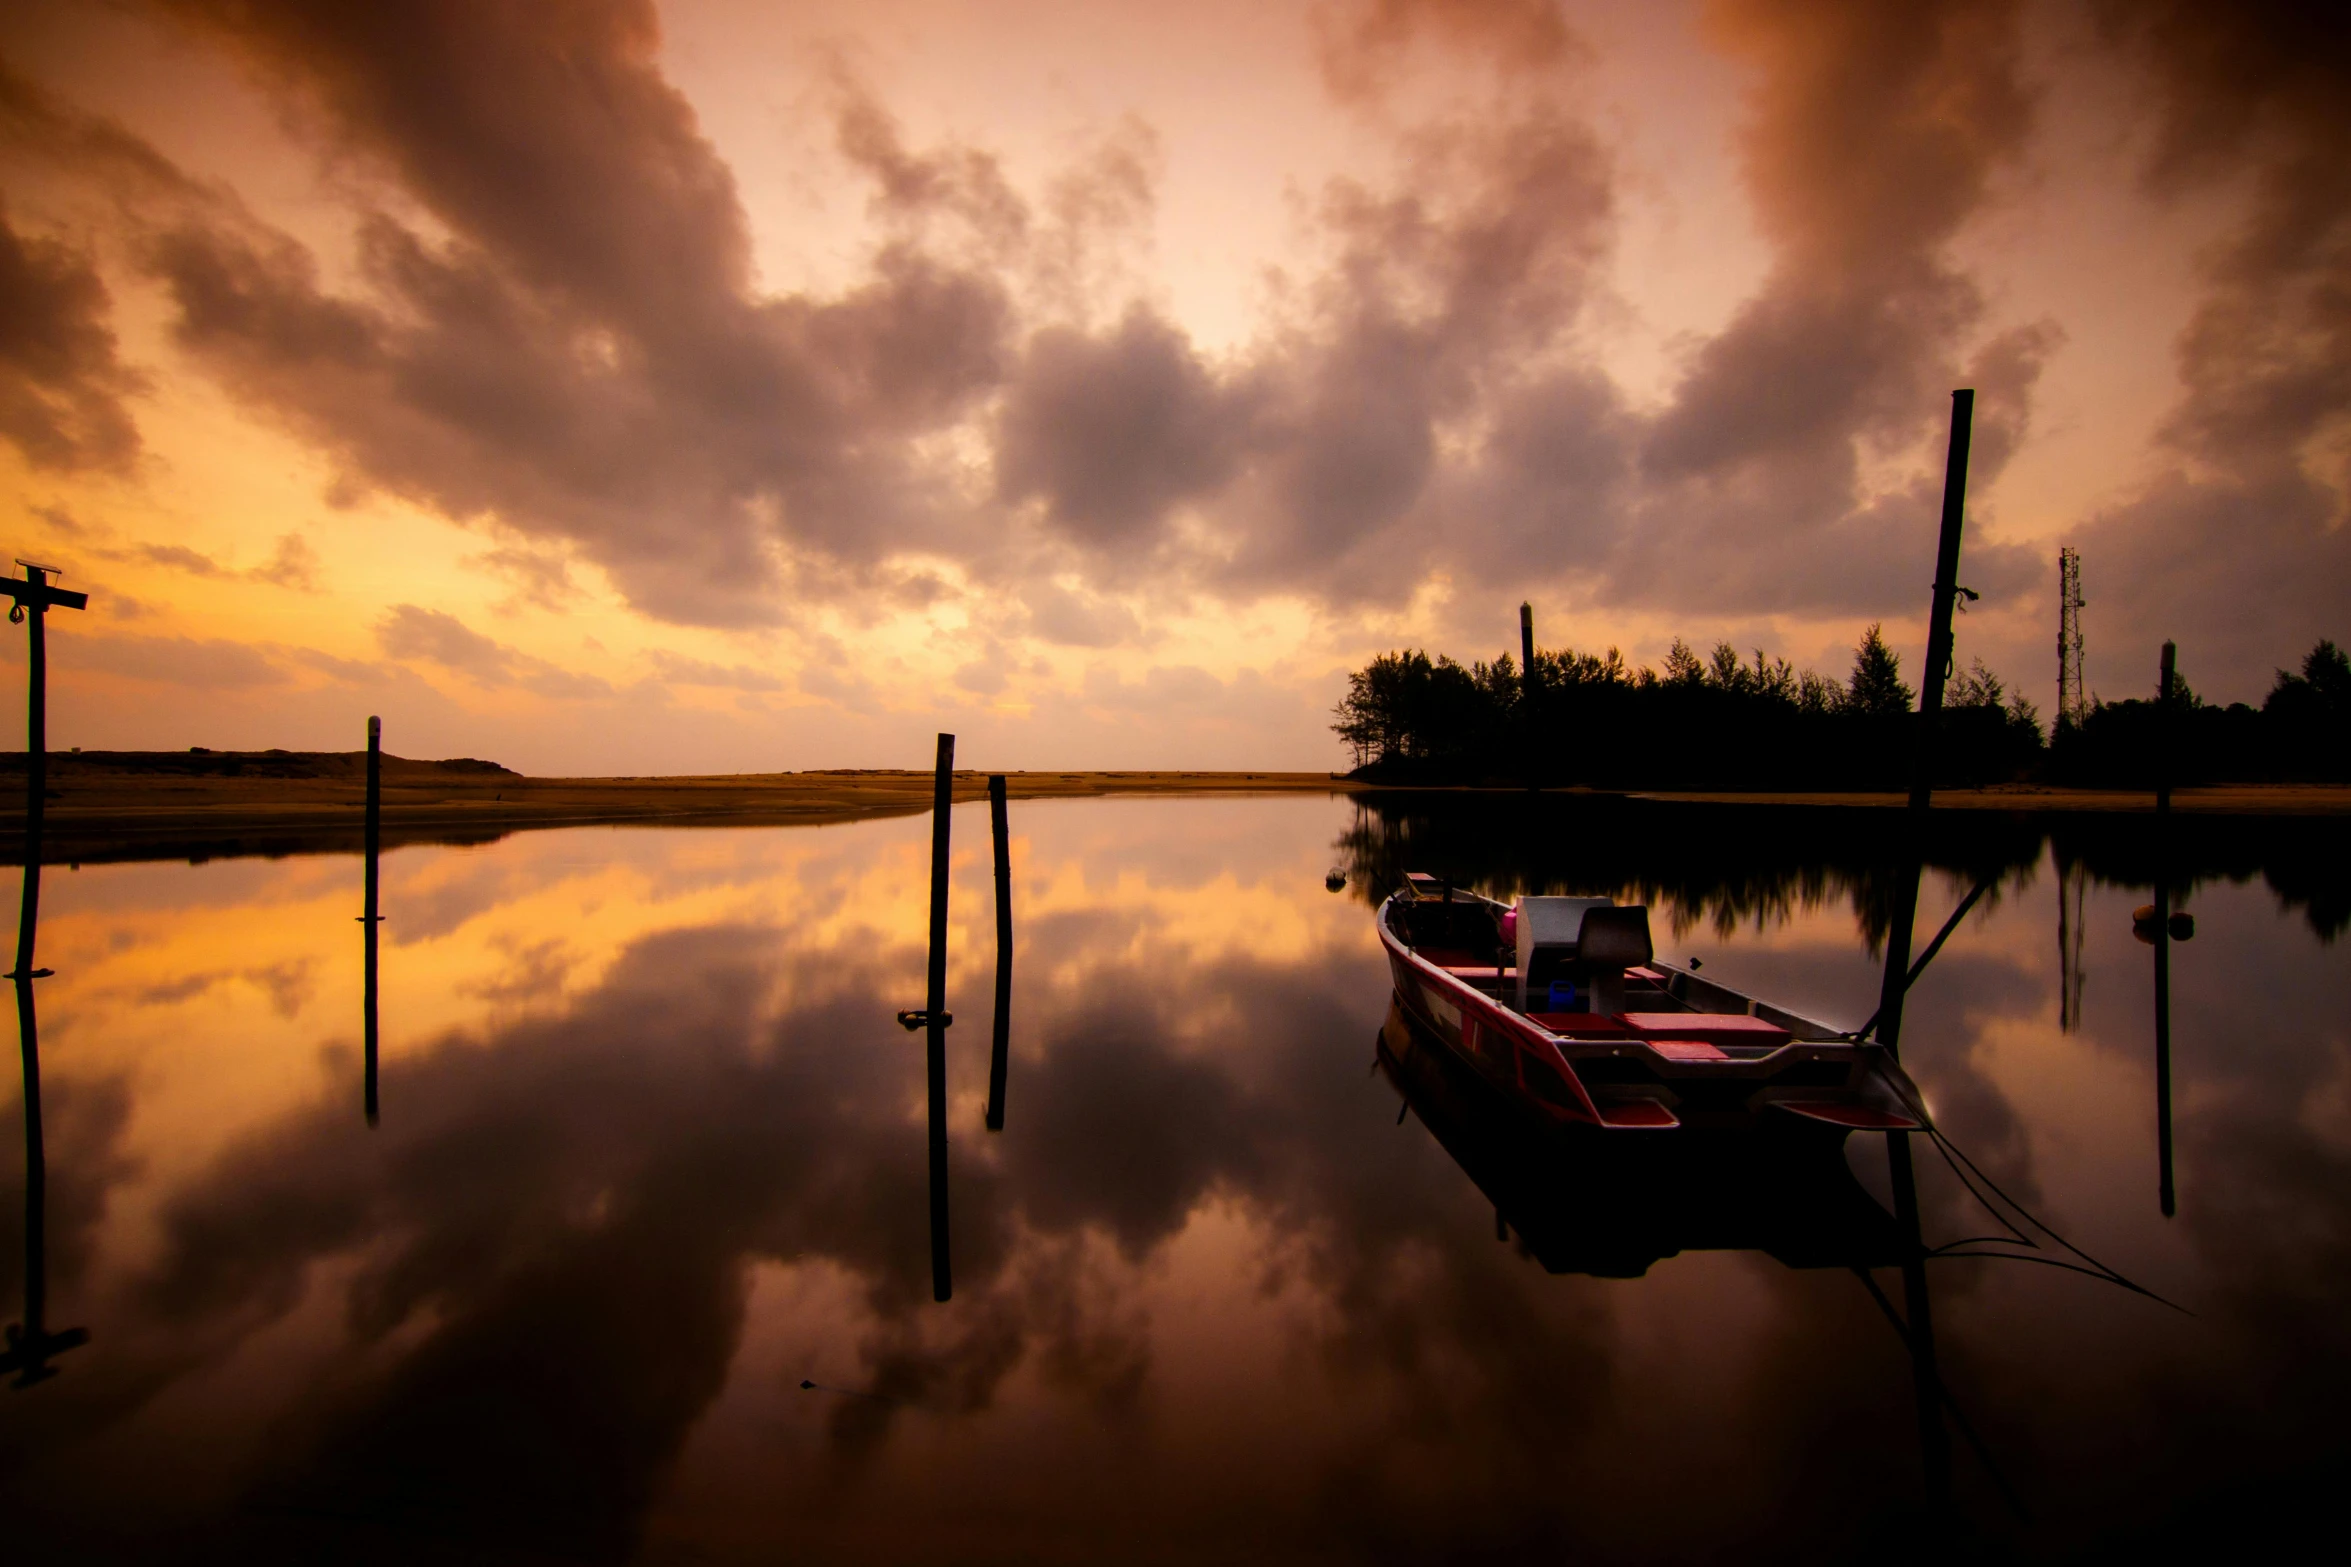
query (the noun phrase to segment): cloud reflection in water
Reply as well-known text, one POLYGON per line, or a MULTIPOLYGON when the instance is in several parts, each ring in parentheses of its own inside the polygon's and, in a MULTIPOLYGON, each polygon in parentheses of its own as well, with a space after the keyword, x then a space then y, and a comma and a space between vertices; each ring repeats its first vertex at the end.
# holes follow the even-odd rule
MULTIPOLYGON (((564 1559, 1100 1559, 1152 1539, 1171 1557, 1384 1559, 1857 1554, 1910 1522, 1917 1481, 1901 1350, 1853 1279, 1732 1252, 1668 1257, 1635 1282, 1552 1275, 1495 1234, 1486 1200, 1369 1069, 1388 990, 1363 904, 1323 891, 1341 802, 1063 802, 1014 812, 1020 950, 1010 1130, 983 1133, 992 903, 983 806, 959 822, 950 1037, 957 1299, 928 1299, 920 1054, 891 1018, 920 995, 926 823, 769 832, 560 832, 386 858, 384 1123, 370 1134, 359 1118, 354 861, 94 869, 59 877, 48 906, 52 1295, 94 1334, 69 1374, 0 1410, 0 1483, 36 1545, 104 1539, 124 1558, 341 1551, 564 1559), (306 999, 233 980, 172 994, 172 975, 307 965, 306 999)), ((2050 876, 2029 846, 1996 908, 1964 929, 1915 1000, 1908 1058, 1956 1140, 2072 1238, 2204 1313, 2192 1323, 2065 1275, 1951 1262, 1935 1275, 1948 1377, 2060 1541, 2103 1530, 2161 1480, 2190 1506, 2276 1465, 2340 1450, 2324 1416, 2345 1389, 2347 987, 2339 958, 2257 886, 2213 883, 2197 896, 2202 935, 2178 957, 2182 1220, 2155 1218, 2143 986, 2121 886, 2093 889, 2085 1030, 2058 1032, 2050 876), (2240 1044, 2228 1009, 2255 978, 2281 1027, 2240 1044)), ((1661 927, 1739 982, 1861 1016, 1875 991, 1860 884, 1813 874, 1722 926, 1701 887, 1660 877, 1661 927)), ((1927 1229, 1946 1240, 1982 1221, 1929 1170, 1927 1229)), ((2009 1527, 1962 1459, 1962 1504, 1988 1529, 2009 1527)))

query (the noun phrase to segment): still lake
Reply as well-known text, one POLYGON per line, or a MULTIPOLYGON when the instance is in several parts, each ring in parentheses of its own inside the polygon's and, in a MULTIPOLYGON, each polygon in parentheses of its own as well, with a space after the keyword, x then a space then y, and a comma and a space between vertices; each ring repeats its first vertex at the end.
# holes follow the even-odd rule
MULTIPOLYGON (((2176 893, 2198 929, 2170 951, 2175 1217, 2159 1211, 2152 949, 2133 937, 2145 828, 2072 839, 2012 820, 1975 824, 1924 873, 1920 946, 1981 876, 1994 885, 1912 991, 1902 1055, 1949 1140, 2040 1223, 2161 1300, 2064 1268, 1953 1255, 1928 1264, 1942 1380, 1975 1440, 1954 1437, 1949 1515, 1928 1511, 1906 1345, 1853 1269, 1788 1266, 1758 1250, 1681 1250, 1630 1278, 1549 1271, 1374 1065, 1391 991, 1370 908, 1398 869, 1427 869, 1491 891, 1601 891, 1649 904, 1658 955, 1844 1027, 1874 1010, 1884 874, 1845 819, 1748 814, 1690 835, 1672 812, 1546 816, 1482 801, 1381 806, 1296 797, 1014 802, 1016 948, 1004 1130, 983 1127, 996 955, 987 805, 958 806, 949 971, 953 1300, 931 1299, 922 1044, 892 1014, 922 1004, 930 824, 923 816, 801 830, 560 830, 382 856, 380 1123, 362 1116, 360 860, 341 856, 48 868, 38 937, 47 1327, 87 1329, 45 1382, 0 1396, 0 1548, 14 1561, 1750 1561, 1957 1554, 2079 1559, 2329 1522, 2351 1433, 2351 968, 2338 831, 2314 861, 2289 825, 2241 845, 2208 828, 2176 893)), ((24 1319, 24 1098, 0 1121, 0 1315, 24 1319)), ((1930 1246, 1999 1229, 1922 1144, 1922 1223, 1930 1246)), ((1861 1188, 1883 1190, 1883 1138, 1856 1134, 1846 1152, 1861 1188)), ((1564 1212, 1611 1203, 1604 1189, 1551 1194, 1564 1212)))

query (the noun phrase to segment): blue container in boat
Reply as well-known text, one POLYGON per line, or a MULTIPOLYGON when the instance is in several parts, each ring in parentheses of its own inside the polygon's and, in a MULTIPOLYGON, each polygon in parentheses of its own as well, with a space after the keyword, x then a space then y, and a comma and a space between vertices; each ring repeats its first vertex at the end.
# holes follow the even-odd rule
POLYGON ((1547 1012, 1569 1012, 1577 1010, 1578 990, 1574 982, 1554 980, 1549 986, 1547 1012))

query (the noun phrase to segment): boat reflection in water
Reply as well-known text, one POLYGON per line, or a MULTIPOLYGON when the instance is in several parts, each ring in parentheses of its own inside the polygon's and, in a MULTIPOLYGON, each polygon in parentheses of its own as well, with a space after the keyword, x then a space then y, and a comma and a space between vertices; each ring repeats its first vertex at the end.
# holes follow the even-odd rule
POLYGON ((1899 1265, 1903 1242, 1897 1222, 1856 1180, 1844 1157, 1842 1130, 1790 1118, 1741 1129, 1629 1138, 1540 1121, 1480 1078, 1394 1000, 1379 1035, 1378 1065, 1439 1142, 1494 1206, 1498 1218, 1550 1272, 1634 1279, 1664 1258, 1695 1250, 1755 1250, 1795 1268, 1867 1268, 1899 1265))
MULTIPOLYGON (((1655 1263, 1688 1251, 1758 1251, 1793 1269, 1847 1269, 1855 1275, 1904 1345, 1918 1386, 1918 1438, 1927 1522, 1947 1538, 1971 1532, 1951 1512, 1951 1452, 1944 1421, 1957 1430, 2010 1510, 2023 1518, 2030 1512, 1947 1389, 1936 1366, 1930 1336, 1915 1336, 1870 1270, 1920 1262, 1916 1211, 1889 1212, 1860 1184, 1846 1158, 1844 1129, 1794 1118, 1769 1118, 1739 1127, 1685 1131, 1673 1137, 1625 1137, 1545 1118, 1483 1079, 1394 997, 1375 1044, 1377 1068, 1495 1209, 1497 1239, 1515 1238, 1548 1272, 1620 1279, 1642 1278, 1655 1263)), ((1925 1305, 1922 1276, 1905 1284, 1915 1305, 1925 1305)))

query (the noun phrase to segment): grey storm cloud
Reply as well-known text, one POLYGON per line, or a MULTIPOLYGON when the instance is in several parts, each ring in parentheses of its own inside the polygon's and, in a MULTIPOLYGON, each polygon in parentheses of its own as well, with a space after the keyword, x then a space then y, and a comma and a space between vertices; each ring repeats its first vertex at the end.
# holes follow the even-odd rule
POLYGON ((1108 335, 1094 339, 1069 328, 1049 328, 1034 337, 1005 397, 995 453, 998 482, 1008 500, 1040 498, 1052 523, 1080 543, 1108 548, 1129 545, 1158 526, 1176 503, 1220 489, 1231 478, 1248 446, 1252 399, 1245 390, 1221 385, 1180 331, 1138 306, 1108 335))
POLYGON ((0 438, 14 445, 35 468, 61 470, 126 470, 141 449, 137 429, 126 400, 143 386, 142 377, 121 362, 109 323, 109 294, 89 259, 60 243, 22 234, 11 225, 4 201, 0 203, 0 438))
MULTIPOLYGON (((1727 0, 1707 13, 1713 37, 1755 71, 1738 152, 1773 267, 1655 408, 1636 408, 1597 366, 1588 339, 1607 316, 1618 176, 1608 145, 1573 108, 1587 51, 1547 5, 1363 3, 1324 16, 1324 77, 1339 100, 1392 127, 1411 48, 1471 51, 1502 85, 1474 119, 1412 123, 1386 181, 1332 183, 1312 212, 1326 260, 1284 282, 1257 337, 1214 357, 1152 306, 1104 300, 1097 251, 1149 217, 1156 143, 1132 125, 1037 199, 981 149, 910 147, 882 104, 836 78, 835 150, 869 187, 874 247, 862 272, 831 296, 762 292, 733 175, 661 69, 651 0, 597 0, 531 9, 440 3, 386 10, 306 0, 178 0, 166 7, 248 59, 344 167, 372 171, 403 197, 359 218, 351 281, 330 287, 313 253, 115 132, 52 115, 40 133, 59 155, 108 160, 172 199, 151 205, 137 255, 166 289, 178 344, 244 399, 335 455, 347 478, 492 527, 506 552, 597 563, 640 610, 673 621, 732 626, 780 619, 791 602, 888 591, 908 552, 942 555, 1029 606, 1041 634, 1097 646, 1126 633, 1054 595, 1151 587, 1239 599, 1280 591, 1338 607, 1401 602, 1436 569, 1483 593, 1547 584, 1572 598, 1694 613, 1889 614, 1916 609, 1931 542, 1947 391, 1976 385, 1979 495, 2024 439, 2040 368, 2064 343, 2054 323, 2000 321, 1951 248, 2034 134, 2018 0, 1883 6, 1848 0, 1727 0), (1889 458, 1911 464, 1908 483, 1873 484, 1889 458)), ((2340 44, 2294 37, 2283 11, 2156 8, 2114 10, 2107 31, 2152 84, 2166 130, 2150 179, 2168 190, 2250 164, 2261 170, 2256 210, 2210 267, 2210 299, 2181 346, 2189 393, 2166 436, 2188 466, 2097 527, 2100 560, 2153 606, 2196 579, 2166 563, 2209 556, 2220 517, 2260 509, 2235 558, 2203 567, 2294 598, 2296 624, 2340 609, 2340 502, 2310 467, 2346 409, 2340 44)), ((2046 567, 1979 509, 1965 558, 1968 584, 1994 599, 2030 588, 2046 567)))
POLYGON ((2281 3, 2214 8, 2160 3, 2100 7, 2107 34, 2144 68, 2158 128, 2145 183, 2160 196, 2250 175, 2251 200, 2231 231, 2203 257, 2203 299, 2174 346, 2184 390, 2161 431, 2167 462, 2139 492, 2095 517, 2080 531, 2094 635, 2151 662, 2156 640, 2177 636, 2191 681, 2216 676, 2256 699, 2271 667, 2290 662, 2316 638, 2351 632, 2351 246, 2351 31, 2323 8, 2281 3))
MULTIPOLYGON (((1203 574, 1230 593, 1286 588, 1336 601, 1400 599, 1437 566, 1474 585, 1565 579, 1593 598, 1698 611, 1876 612, 1910 606, 1931 538, 1940 464, 1922 461, 1911 485, 1872 495, 1862 481, 1867 456, 1935 446, 1953 385, 1978 387, 1977 485, 1994 479, 2022 437, 2039 368, 2063 337, 2046 321, 1985 334, 1981 292, 1944 252, 2030 131, 2015 5, 1877 6, 1725 6, 1716 17, 1727 44, 1759 64, 1764 85, 1743 136, 1749 184, 1780 259, 1759 293, 1703 346, 1663 409, 1641 414, 1576 349, 1595 306, 1616 219, 1611 157, 1587 125, 1558 111, 1562 90, 1530 94, 1482 127, 1449 126, 1424 139, 1397 190, 1335 186, 1320 215, 1340 254, 1297 310, 1235 364, 1211 368, 1173 328, 1136 314, 1091 339, 1063 329, 1039 335, 1008 396, 996 455, 1008 498, 1042 498, 1048 518, 1075 539, 1147 558, 1166 545, 1170 513, 1190 505, 1225 551, 1203 574)), ((1343 94, 1375 97, 1401 48, 1422 35, 1495 52, 1519 71, 1571 68, 1576 51, 1528 7, 1380 5, 1326 38, 1326 73, 1343 94)), ((1969 544, 1969 584, 1995 598, 2030 586, 2043 571, 2038 553, 1979 531, 1969 544)))

